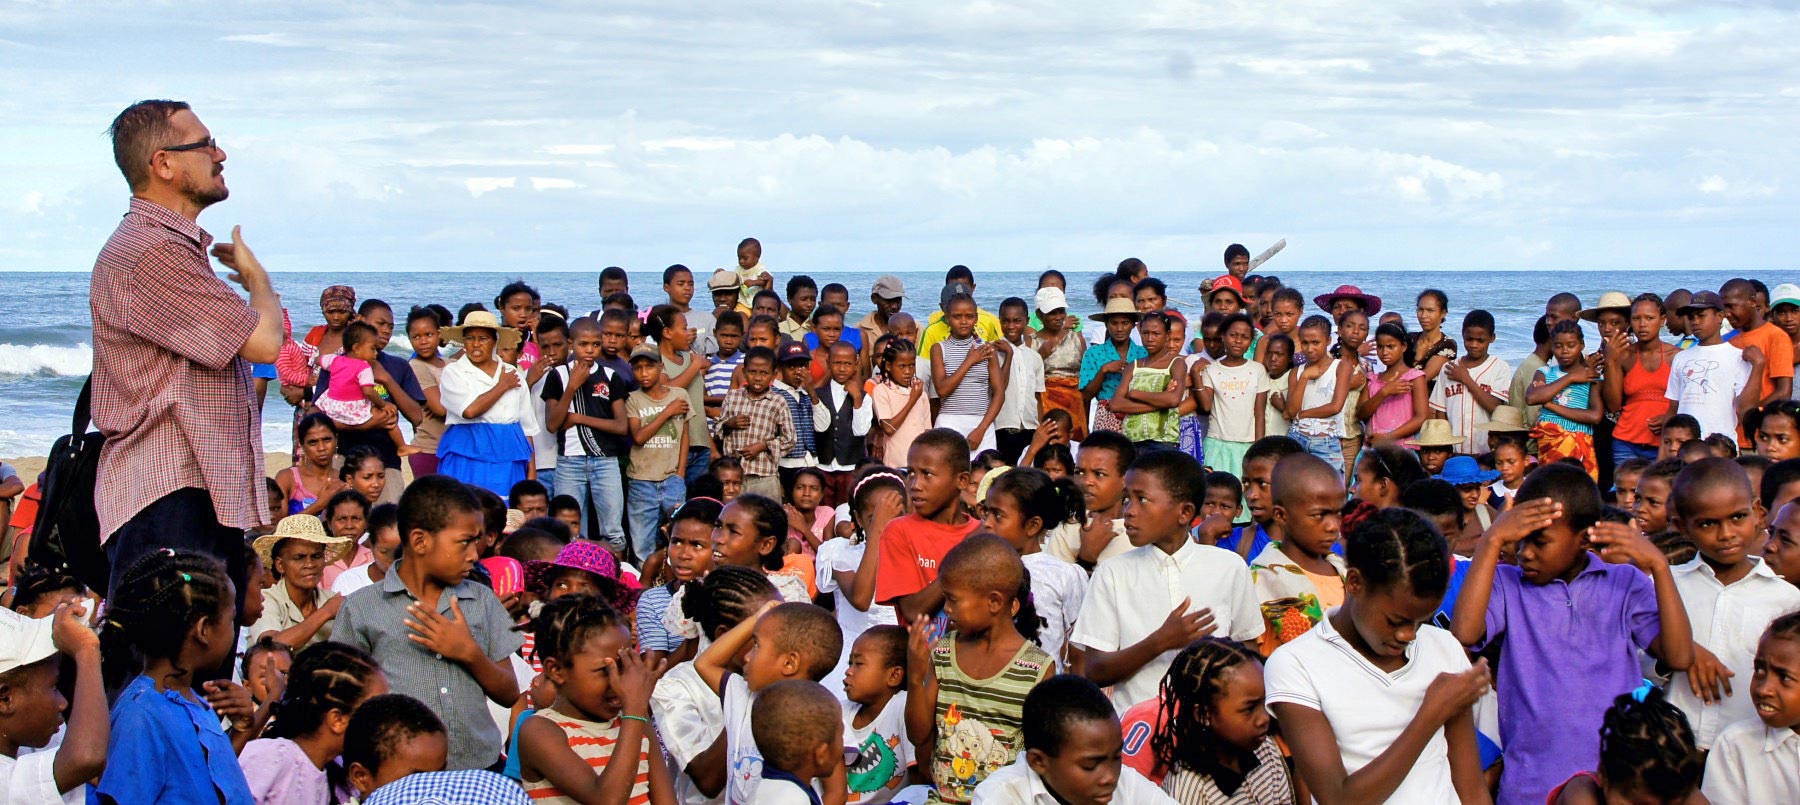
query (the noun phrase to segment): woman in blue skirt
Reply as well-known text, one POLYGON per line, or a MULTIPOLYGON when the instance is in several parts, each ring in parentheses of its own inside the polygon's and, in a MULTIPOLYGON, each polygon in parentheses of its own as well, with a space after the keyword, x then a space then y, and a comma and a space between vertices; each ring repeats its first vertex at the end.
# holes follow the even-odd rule
POLYGON ((446 339, 463 344, 463 356, 444 367, 438 384, 447 427, 438 445, 439 473, 491 490, 504 499, 517 482, 535 476, 531 438, 540 427, 529 403, 529 394, 521 372, 497 359, 497 348, 516 349, 522 339, 518 329, 500 326, 492 312, 472 311, 462 326, 444 329, 446 339))

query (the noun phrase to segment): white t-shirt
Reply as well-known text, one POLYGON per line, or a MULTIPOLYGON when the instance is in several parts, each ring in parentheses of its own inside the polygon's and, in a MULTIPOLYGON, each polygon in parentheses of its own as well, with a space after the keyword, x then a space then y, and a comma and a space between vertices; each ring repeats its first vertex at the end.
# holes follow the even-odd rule
POLYGON ((675 787, 678 800, 689 805, 701 805, 718 801, 701 793, 685 770, 699 754, 711 746, 723 729, 723 715, 720 700, 699 676, 692 663, 688 660, 672 668, 658 681, 652 697, 652 712, 658 735, 664 749, 672 759, 675 772, 675 787))
MULTIPOLYGON (((1039 775, 1029 767, 1025 752, 1021 751, 1015 762, 994 772, 976 787, 972 796, 972 805, 1056 805, 1059 801, 1048 789, 1039 775)), ((1132 805, 1175 805, 1176 801, 1130 766, 1121 766, 1112 801, 1132 805)))
MULTIPOLYGON (((1416 640, 1407 649, 1407 664, 1390 674, 1376 667, 1333 629, 1329 616, 1300 637, 1276 649, 1265 666, 1266 704, 1291 703, 1321 712, 1327 718, 1340 751, 1346 774, 1354 774, 1391 746, 1421 708, 1427 688, 1441 673, 1459 673, 1471 667, 1463 648, 1449 632, 1434 626, 1420 626, 1416 640)), ((1444 730, 1437 730, 1389 801, 1400 803, 1438 803, 1459 801, 1453 782, 1444 730)))
POLYGON ((1010 356, 1003 353, 1008 369, 1008 383, 1002 404, 994 422, 994 429, 1016 428, 1029 430, 1037 428, 1039 423, 1038 395, 1045 390, 1045 377, 1043 360, 1034 347, 1027 344, 1014 345, 1010 356))
POLYGON ((1059 672, 1065 672, 1069 666, 1064 655, 1064 649, 1077 617, 1080 613, 1089 583, 1087 574, 1078 566, 1041 552, 1022 556, 1022 560, 1030 575, 1033 602, 1038 614, 1044 621, 1037 642, 1042 649, 1056 659, 1059 672))
POLYGON ((1747 386, 1751 366, 1743 360, 1743 350, 1727 343, 1708 346, 1696 346, 1677 353, 1673 359, 1665 398, 1679 402, 1679 412, 1693 416, 1700 422, 1702 439, 1717 432, 1736 437, 1738 422, 1735 408, 1737 396, 1747 386))
POLYGON ((787 779, 767 781, 759 786, 757 799, 753 800, 758 805, 812 805, 812 798, 799 784, 787 779))
MULTIPOLYGON (((1246 642, 1258 637, 1266 630, 1247 564, 1234 552, 1185 540, 1173 556, 1152 545, 1141 546, 1099 563, 1069 641, 1093 650, 1113 652, 1140 642, 1157 629, 1184 599, 1190 600, 1189 612, 1210 608, 1215 622, 1215 636, 1246 642)), ((1110 697, 1119 713, 1157 694, 1161 682, 1177 651, 1164 652, 1114 687, 1110 697)))
MULTIPOLYGON (((1456 451, 1465 454, 1475 454, 1487 452, 1485 437, 1476 431, 1490 421, 1490 414, 1474 401, 1464 384, 1451 380, 1447 364, 1428 397, 1431 410, 1444 413, 1453 433, 1464 438, 1456 451)), ((1513 375, 1512 368, 1504 361, 1491 355, 1488 359, 1468 372, 1478 386, 1504 404, 1508 402, 1513 375)))
POLYGON ((1246 360, 1241 366, 1229 367, 1222 362, 1209 363, 1202 371, 1204 382, 1215 391, 1207 436, 1224 441, 1247 443, 1256 441, 1255 426, 1256 396, 1270 392, 1270 381, 1266 369, 1260 362, 1246 360))
POLYGON ((356 591, 374 584, 370 577, 371 564, 363 564, 349 568, 338 575, 331 585, 331 592, 337 595, 348 596, 356 591))
POLYGON ((888 802, 906 783, 907 771, 915 762, 914 746, 906 737, 905 722, 906 691, 901 691, 890 698, 880 713, 865 727, 858 729, 852 725, 860 705, 846 701, 843 706, 843 722, 846 745, 858 747, 860 754, 859 761, 848 769, 848 803, 871 805, 888 802))
POLYGON ((66 805, 81 805, 86 802, 87 785, 76 785, 70 792, 59 794, 53 769, 56 753, 51 746, 41 750, 20 756, 16 759, 0 755, 0 805, 43 805, 60 802, 66 805))
POLYGON ((722 693, 722 707, 726 741, 727 800, 732 803, 759 803, 758 790, 762 781, 763 759, 753 737, 751 713, 755 698, 742 675, 733 673, 725 678, 722 693))
POLYGON ((557 368, 553 366, 530 387, 530 401, 540 428, 531 438, 534 450, 536 469, 553 469, 557 463, 559 452, 559 437, 557 433, 544 426, 549 420, 548 407, 552 402, 542 399, 542 392, 547 379, 557 368))
POLYGON ((847 592, 841 592, 834 572, 853 572, 859 567, 866 547, 865 543, 852 544, 850 540, 840 537, 833 537, 820 544, 815 559, 816 576, 815 583, 819 593, 835 593, 835 614, 843 636, 843 642, 840 662, 820 683, 833 692, 840 691, 849 656, 855 640, 872 625, 894 625, 898 623, 895 607, 872 603, 867 611, 859 611, 847 601, 847 592))

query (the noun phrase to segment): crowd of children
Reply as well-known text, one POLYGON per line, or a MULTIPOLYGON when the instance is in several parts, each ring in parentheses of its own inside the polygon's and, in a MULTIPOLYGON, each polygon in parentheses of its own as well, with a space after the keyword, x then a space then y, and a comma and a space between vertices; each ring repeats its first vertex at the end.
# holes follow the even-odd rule
POLYGON ((681 265, 662 271, 660 294, 633 294, 627 271, 600 273, 600 308, 581 314, 516 281, 485 305, 413 307, 404 320, 411 358, 387 353, 393 310, 334 285, 319 300, 324 323, 283 354, 282 395, 297 403, 292 467, 270 479, 270 517, 233 558, 162 549, 121 570, 113 590, 93 589, 57 568, 17 567, 0 618, 0 802, 245 803, 1184 803, 1800 803, 1800 404, 1790 399, 1800 339, 1800 287, 1736 278, 1717 290, 1550 298, 1519 367, 1491 355, 1495 317, 1469 309, 1451 334, 1452 298, 1423 290, 1411 324, 1353 285, 1309 299, 1274 276, 1250 275, 1248 250, 1232 245, 1199 310, 1179 311, 1143 262, 1129 259, 1095 281, 1093 327, 1069 316, 1065 276, 1046 271, 1034 296, 982 307, 971 270, 954 267, 930 310, 913 307, 899 278, 878 279, 860 316, 845 285, 773 275, 752 238, 707 281, 711 309, 694 304, 698 277, 681 265))

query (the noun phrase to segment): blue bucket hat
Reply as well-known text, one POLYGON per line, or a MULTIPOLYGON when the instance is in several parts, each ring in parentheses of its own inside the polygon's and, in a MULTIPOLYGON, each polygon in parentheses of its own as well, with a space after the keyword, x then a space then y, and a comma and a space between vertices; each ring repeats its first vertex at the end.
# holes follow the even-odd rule
POLYGON ((1475 458, 1463 454, 1449 458, 1442 472, 1434 477, 1456 486, 1463 486, 1473 484, 1488 484, 1500 479, 1499 471, 1481 469, 1475 458))

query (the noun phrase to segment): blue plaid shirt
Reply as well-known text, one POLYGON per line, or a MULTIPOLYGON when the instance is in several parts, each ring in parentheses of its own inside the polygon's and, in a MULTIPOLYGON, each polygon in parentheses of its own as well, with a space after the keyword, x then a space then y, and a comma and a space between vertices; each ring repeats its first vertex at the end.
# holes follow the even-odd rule
POLYGON ((783 384, 777 384, 773 387, 780 393, 789 409, 797 436, 796 445, 782 458, 787 459, 802 459, 816 455, 816 435, 814 429, 812 397, 811 393, 804 389, 795 389, 783 384))
POLYGON ((481 770, 454 771, 414 773, 383 786, 370 794, 362 805, 530 805, 531 801, 519 784, 495 773, 481 770))

